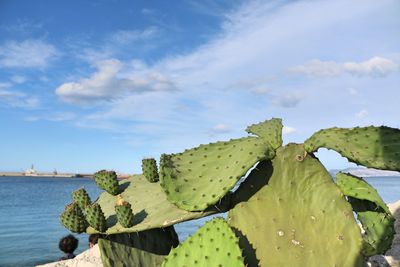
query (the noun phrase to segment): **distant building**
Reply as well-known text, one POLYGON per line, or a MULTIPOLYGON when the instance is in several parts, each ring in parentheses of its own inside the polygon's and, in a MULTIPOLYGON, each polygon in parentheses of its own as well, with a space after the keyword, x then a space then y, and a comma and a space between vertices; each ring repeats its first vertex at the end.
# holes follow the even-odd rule
POLYGON ((36 176, 38 175, 36 170, 34 169, 34 165, 32 164, 30 169, 27 169, 24 174, 26 175, 24 176, 36 176))

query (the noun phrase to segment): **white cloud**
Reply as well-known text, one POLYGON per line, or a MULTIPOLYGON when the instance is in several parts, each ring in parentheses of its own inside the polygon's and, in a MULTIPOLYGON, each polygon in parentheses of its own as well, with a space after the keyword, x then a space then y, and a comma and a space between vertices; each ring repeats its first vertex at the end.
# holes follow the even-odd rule
POLYGON ((333 61, 323 61, 316 59, 309 61, 302 65, 296 66, 288 69, 290 72, 304 74, 310 76, 336 76, 343 73, 348 73, 357 76, 363 76, 382 77, 399 70, 399 65, 391 60, 381 57, 374 57, 370 59, 362 62, 350 62, 340 63, 333 61))
POLYGON ((40 40, 29 39, 21 42, 9 41, 0 46, 0 66, 8 68, 33 68, 37 67, 42 68, 48 66, 49 62, 57 57, 58 52, 56 48, 52 45, 40 40))
POLYGON ((111 39, 114 42, 118 44, 126 44, 137 41, 141 40, 145 40, 151 38, 152 38, 156 35, 158 31, 157 27, 152 26, 145 29, 141 31, 139 30, 119 30, 112 34, 111 39))
POLYGON ((348 91, 350 95, 357 95, 358 94, 358 90, 354 88, 348 88, 348 91))
POLYGON ((354 75, 363 76, 372 76, 376 77, 385 76, 391 73, 391 72, 395 72, 399 70, 399 65, 392 61, 388 59, 380 57, 374 57, 370 59, 359 63, 353 62, 347 62, 343 64, 345 71, 350 73, 354 75))
POLYGON ((28 95, 17 91, 13 91, 4 89, 0 86, 0 103, 2 103, 8 106, 20 108, 25 108, 30 109, 35 108, 39 106, 40 102, 38 97, 28 95))
POLYGON ((220 123, 215 125, 211 128, 211 132, 215 134, 226 133, 228 133, 232 131, 232 130, 228 125, 220 123))
POLYGON ((28 79, 24 76, 18 75, 13 75, 12 77, 11 75, 11 79, 10 77, 11 81, 12 81, 17 84, 21 84, 25 82, 28 79))
POLYGON ((98 70, 88 78, 84 78, 77 82, 71 82, 62 84, 56 89, 56 93, 63 101, 76 104, 102 102, 125 97, 130 94, 135 94, 156 91, 168 91, 175 90, 174 83, 166 76, 158 72, 146 72, 145 74, 137 75, 134 71, 129 73, 123 73, 123 63, 115 59, 97 62, 94 67, 98 70))
POLYGON ((342 70, 341 65, 333 61, 323 61, 316 59, 313 60, 309 61, 302 65, 296 66, 289 69, 289 71, 296 73, 299 73, 311 76, 335 76, 341 73, 342 70))
POLYGON ((68 121, 72 120, 76 118, 76 114, 75 114, 71 112, 57 112, 55 113, 42 115, 36 116, 29 116, 24 118, 26 119, 24 120, 33 122, 34 121, 45 120, 55 122, 59 122, 68 121))
POLYGON ((303 98, 304 97, 302 93, 297 91, 293 92, 289 92, 280 96, 277 96, 273 101, 274 104, 281 107, 287 108, 291 108, 297 106, 303 98))
POLYGON ((287 126, 283 126, 282 133, 284 135, 290 134, 296 132, 297 130, 295 128, 287 126))
POLYGON ((366 110, 364 109, 362 110, 357 113, 356 112, 356 117, 360 119, 362 118, 366 118, 364 117, 368 116, 369 112, 366 110))

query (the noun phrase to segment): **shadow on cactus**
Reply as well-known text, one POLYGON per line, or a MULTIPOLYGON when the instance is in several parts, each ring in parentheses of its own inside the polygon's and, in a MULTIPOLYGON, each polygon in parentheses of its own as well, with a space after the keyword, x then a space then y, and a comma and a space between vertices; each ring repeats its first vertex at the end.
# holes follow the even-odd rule
POLYGON ((364 266, 366 257, 378 253, 383 253, 390 248, 394 233, 393 225, 394 220, 387 207, 376 191, 362 179, 348 174, 338 174, 336 182, 313 153, 322 147, 335 150, 350 161, 364 166, 385 170, 400 171, 400 130, 388 127, 332 128, 318 131, 303 143, 282 145, 282 119, 272 119, 247 127, 249 136, 233 140, 202 145, 176 154, 162 154, 159 169, 155 159, 143 159, 142 166, 144 175, 135 175, 123 181, 117 181, 115 173, 103 171, 96 174, 96 183, 105 190, 92 205, 84 190, 77 190, 73 195, 74 204, 68 205, 61 217, 61 221, 70 231, 106 234, 106 238, 99 242, 104 266, 112 266, 119 262, 124 266, 217 266, 227 264, 234 266, 364 266), (173 226, 180 222, 196 219, 228 211, 228 219, 219 218, 207 223, 194 234, 176 248, 177 237, 173 226), (237 182, 247 174, 244 180, 238 187, 237 182), (154 246, 154 240, 159 240, 161 246, 154 246), (363 234, 357 223, 356 216, 362 226, 363 234), (229 247, 228 251, 221 250, 223 245, 229 247))

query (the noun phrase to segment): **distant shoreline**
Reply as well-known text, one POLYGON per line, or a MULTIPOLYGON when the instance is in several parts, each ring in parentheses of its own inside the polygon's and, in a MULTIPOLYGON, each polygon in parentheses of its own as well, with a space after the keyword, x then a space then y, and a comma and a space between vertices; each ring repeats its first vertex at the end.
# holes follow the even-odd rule
POLYGON ((92 178, 93 176, 93 174, 82 174, 62 173, 56 173, 58 174, 50 173, 43 173, 27 174, 19 172, 0 172, 0 177, 10 177, 8 176, 15 177, 44 177, 63 178, 92 178))

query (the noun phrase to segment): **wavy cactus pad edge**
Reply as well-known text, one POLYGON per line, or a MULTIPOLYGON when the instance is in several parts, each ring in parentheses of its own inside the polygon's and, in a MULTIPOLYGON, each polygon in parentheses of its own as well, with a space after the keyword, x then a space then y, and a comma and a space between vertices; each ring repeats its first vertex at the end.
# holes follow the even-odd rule
POLYGON ((266 142, 270 144, 274 149, 277 149, 282 146, 282 130, 283 126, 282 123, 282 119, 274 118, 272 118, 272 119, 249 126, 246 128, 246 132, 254 134, 262 138, 266 142))
POLYGON ((201 211, 218 202, 254 164, 267 158, 272 158, 275 154, 274 150, 260 138, 254 137, 247 137, 223 142, 219 142, 201 146, 187 150, 182 153, 162 156, 160 162, 161 185, 167 195, 168 200, 182 209, 190 211, 201 211))
POLYGON ((332 128, 320 130, 305 141, 304 146, 307 152, 311 153, 316 151, 322 147, 334 150, 352 162, 371 168, 386 170, 400 171, 400 129, 397 129, 383 126, 379 127, 368 127, 344 128, 332 128))

